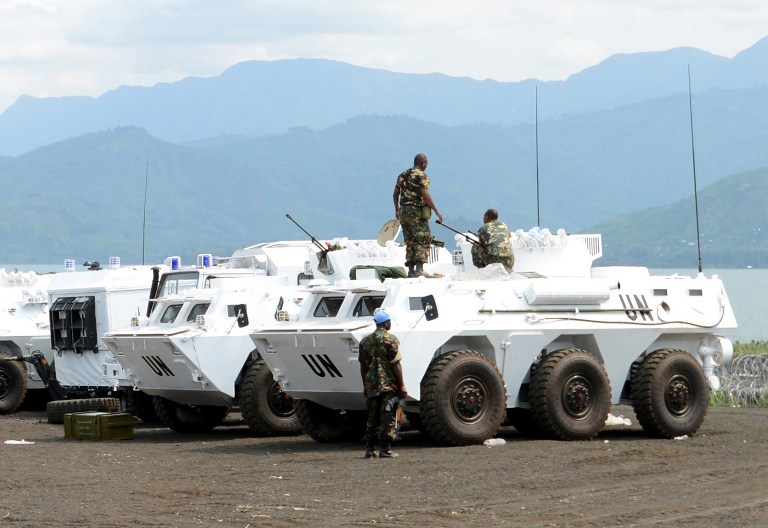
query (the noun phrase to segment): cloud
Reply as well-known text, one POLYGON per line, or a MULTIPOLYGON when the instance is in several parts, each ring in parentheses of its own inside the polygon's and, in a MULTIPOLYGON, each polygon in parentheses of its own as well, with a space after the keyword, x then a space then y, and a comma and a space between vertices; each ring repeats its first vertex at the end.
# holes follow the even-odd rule
POLYGON ((729 57, 765 36, 768 25, 768 4, 762 0, 542 0, 536 2, 433 0, 391 0, 387 2, 361 2, 357 0, 221 0, 99 0, 0 0, 0 112, 22 94, 38 96, 97 95, 123 84, 151 85, 191 76, 214 76, 235 63, 253 59, 268 60, 303 57, 332 59, 363 66, 415 73, 440 72, 455 76, 514 81, 530 78, 545 80, 563 79, 616 53, 663 50, 688 45, 729 57))

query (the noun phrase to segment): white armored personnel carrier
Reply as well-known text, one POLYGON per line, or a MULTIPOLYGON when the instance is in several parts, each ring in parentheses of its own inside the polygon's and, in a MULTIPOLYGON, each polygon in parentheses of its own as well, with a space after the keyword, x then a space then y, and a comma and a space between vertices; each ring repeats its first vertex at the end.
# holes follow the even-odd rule
POLYGON ((91 409, 114 410, 116 396, 123 399, 123 405, 145 421, 157 421, 156 409, 151 396, 134 388, 134 382, 103 341, 103 335, 134 320, 146 320, 153 307, 152 298, 170 296, 182 296, 186 290, 214 288, 227 284, 232 286, 278 274, 285 280, 297 281, 304 271, 308 242, 281 244, 259 244, 236 251, 231 257, 215 257, 210 254, 199 254, 195 265, 182 267, 180 257, 168 257, 164 266, 121 266, 119 258, 111 257, 109 266, 103 269, 98 262, 91 262, 88 270, 59 274, 49 287, 50 307, 50 343, 56 351, 54 383, 62 398, 48 404, 48 420, 55 423, 60 422, 66 412, 91 409))
MULTIPOLYGON (((478 444, 494 436, 504 421, 527 433, 563 440, 592 439, 603 429, 612 404, 632 404, 640 424, 650 434, 667 438, 693 434, 704 420, 708 403, 708 384, 718 384, 712 368, 731 360, 732 343, 721 334, 737 326, 723 283, 714 277, 652 276, 645 267, 591 267, 602 252, 600 235, 570 235, 536 230, 512 234, 516 272, 509 274, 497 263, 480 270, 465 264, 465 272, 438 279, 398 279, 375 283, 363 281, 309 288, 298 315, 252 332, 252 339, 281 388, 297 400, 297 411, 305 431, 320 442, 359 438, 364 431, 365 409, 358 359, 359 341, 374 330, 370 307, 381 306, 392 316, 392 333, 399 338, 407 395, 403 408, 411 422, 442 445, 478 444)), ((458 235, 457 265, 469 260, 469 244, 466 237, 458 235)))
MULTIPOLYGON (((103 338, 124 368, 135 389, 154 396, 155 408, 164 424, 179 432, 206 431, 219 424, 231 406, 238 405, 247 424, 257 435, 282 435, 300 433, 301 426, 296 417, 293 400, 280 389, 250 337, 252 330, 275 320, 275 316, 292 317, 299 312, 308 284, 325 284, 348 281, 349 273, 379 283, 378 276, 404 264, 404 249, 389 241, 356 240, 337 239, 314 247, 307 243, 279 242, 261 245, 268 262, 282 248, 289 244, 301 244, 303 273, 271 276, 239 283, 213 281, 178 295, 161 291, 155 301, 156 307, 149 319, 135 322, 134 326, 111 332, 103 338), (330 249, 317 252, 317 247, 330 249)), ((428 271, 454 271, 450 252, 441 248, 434 248, 432 261, 424 267, 428 271)), ((370 316, 375 306, 365 306, 363 314, 370 316)))
POLYGON ((53 354, 49 342, 48 306, 47 289, 53 274, 39 274, 29 271, 8 271, 0 268, 0 414, 10 413, 16 410, 23 402, 28 390, 45 390, 45 384, 28 361, 34 351, 38 351, 50 361, 53 354))

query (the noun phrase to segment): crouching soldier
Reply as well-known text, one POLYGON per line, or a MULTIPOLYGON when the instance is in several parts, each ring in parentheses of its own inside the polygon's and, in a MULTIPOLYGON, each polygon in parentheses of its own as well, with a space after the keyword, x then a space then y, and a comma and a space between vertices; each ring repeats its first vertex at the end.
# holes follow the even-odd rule
POLYGON ((476 267, 481 268, 493 263, 500 263, 505 267, 508 272, 511 272, 514 264, 514 256, 512 250, 510 239, 510 232, 506 224, 498 220, 498 212, 494 209, 489 209, 484 214, 483 219, 484 225, 480 227, 477 234, 480 244, 473 244, 472 249, 472 257, 473 263, 476 267))

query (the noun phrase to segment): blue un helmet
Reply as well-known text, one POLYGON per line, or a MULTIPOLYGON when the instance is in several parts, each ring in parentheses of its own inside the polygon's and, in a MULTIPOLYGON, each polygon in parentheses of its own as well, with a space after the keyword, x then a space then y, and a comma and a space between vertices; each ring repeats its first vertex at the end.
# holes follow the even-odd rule
POLYGON ((374 318, 374 322, 378 325, 382 324, 391 319, 387 312, 383 309, 380 308, 375 310, 373 318, 374 318))

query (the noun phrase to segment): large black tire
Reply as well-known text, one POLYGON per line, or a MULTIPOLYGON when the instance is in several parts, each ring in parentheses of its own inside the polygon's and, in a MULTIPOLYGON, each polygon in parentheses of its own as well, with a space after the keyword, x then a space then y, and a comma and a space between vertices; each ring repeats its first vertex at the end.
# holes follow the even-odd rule
POLYGON ((282 390, 265 363, 262 359, 258 359, 247 367, 240 389, 239 403, 243 418, 247 424, 256 435, 265 436, 296 435, 302 433, 302 427, 297 415, 294 400, 282 390))
POLYGON ((23 402, 27 392, 27 373, 24 364, 10 359, 0 358, 0 414, 7 414, 16 411, 23 402))
POLYGON ((673 349, 661 349, 646 356, 634 374, 631 381, 631 396, 635 413, 639 422, 645 431, 656 436, 667 438, 694 434, 704 421, 708 408, 708 390, 706 378, 702 368, 695 358, 685 351, 673 349))
POLYGON ((480 444, 495 435, 504 420, 506 404, 506 392, 502 376, 493 362, 482 354, 468 350, 449 352, 433 360, 421 382, 421 398, 419 406, 424 429, 437 443, 445 445, 467 445, 480 444))
POLYGON ((604 427, 611 405, 611 391, 610 382, 603 366, 596 358, 584 350, 574 349, 562 349, 547 356, 534 368, 529 389, 529 399, 534 421, 544 435, 555 439, 568 440, 586 440, 594 438, 604 427))
POLYGON ((351 411, 341 412, 307 400, 297 400, 296 405, 297 415, 305 433, 318 442, 324 443, 337 442, 359 441, 365 433, 367 415, 365 411, 351 411))
POLYGON ((105 397, 101 398, 93 398, 62 400, 55 400, 47 403, 46 410, 47 419, 49 423, 58 424, 62 424, 64 420, 64 415, 69 413, 93 411, 115 413, 121 412, 121 400, 117 398, 105 397))
POLYGON ((140 391, 135 391, 131 389, 125 389, 126 403, 126 411, 132 413, 143 422, 149 424, 157 424, 161 422, 154 407, 152 396, 140 391))
POLYGON ((161 423, 167 427, 179 433, 198 433, 209 432, 223 421, 229 412, 229 408, 224 406, 195 406, 178 403, 163 397, 153 396, 153 403, 161 423))

